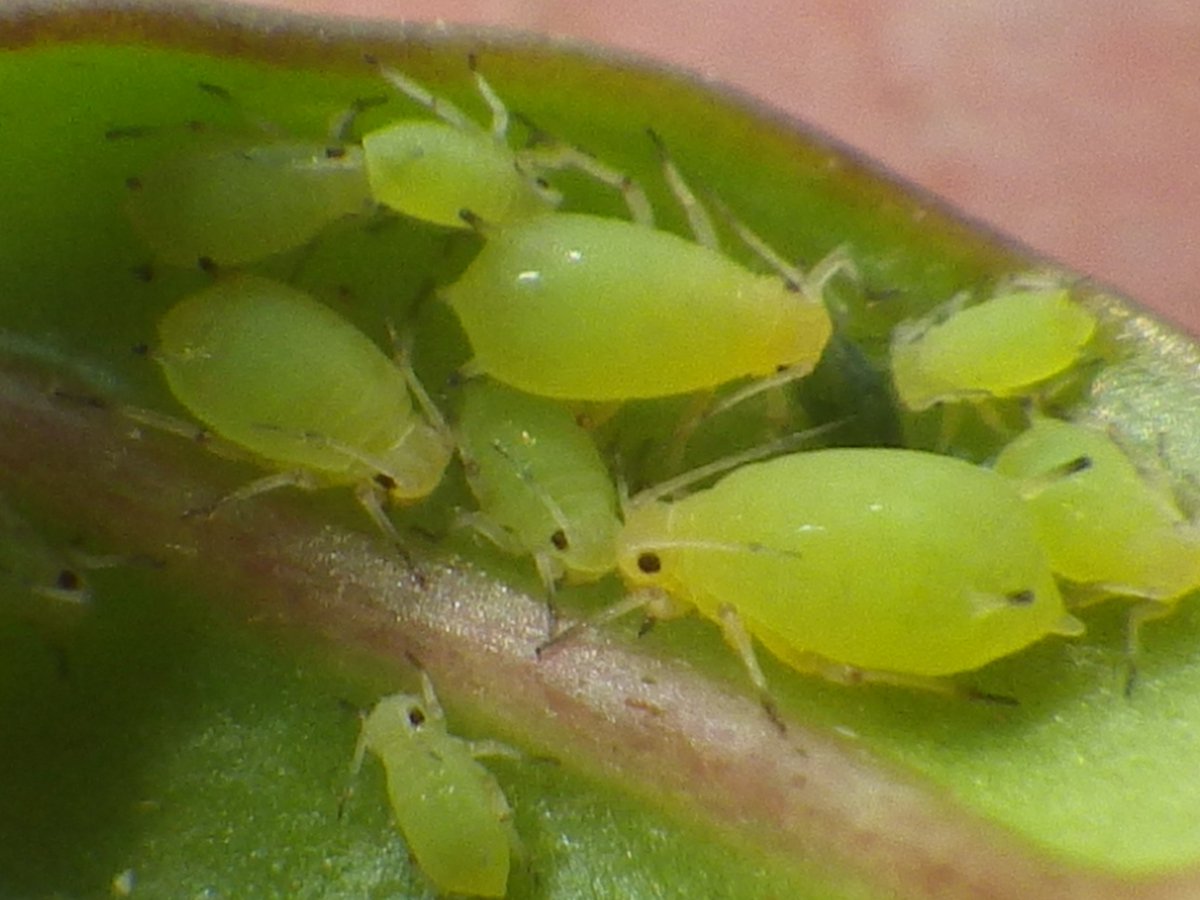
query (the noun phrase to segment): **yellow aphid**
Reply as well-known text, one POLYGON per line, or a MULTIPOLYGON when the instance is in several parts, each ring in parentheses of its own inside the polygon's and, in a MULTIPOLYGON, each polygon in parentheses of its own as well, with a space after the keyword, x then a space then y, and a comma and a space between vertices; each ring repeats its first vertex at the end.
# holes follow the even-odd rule
POLYGON ((1030 513, 1011 484, 997 473, 948 457, 909 449, 818 449, 742 466, 711 487, 676 501, 633 502, 618 542, 618 566, 634 594, 624 608, 648 608, 653 616, 695 609, 721 624, 728 639, 737 648, 761 691, 766 688, 752 656, 750 637, 795 668, 853 682, 866 678, 934 687, 938 677, 971 670, 1053 634, 1075 635, 1083 629, 1065 610, 1030 513))
POLYGON ((203 260, 227 267, 244 264, 306 244, 328 225, 341 217, 368 211, 372 208, 361 148, 317 143, 276 141, 249 145, 205 147, 167 158, 130 181, 128 212, 136 230, 161 262, 190 267, 203 260))
POLYGON ((1096 326, 1095 316, 1073 301, 1065 288, 1011 290, 964 309, 961 302, 952 303, 928 317, 896 327, 890 351, 894 383, 901 402, 911 410, 920 411, 940 402, 975 401, 1032 395, 1040 384, 1067 370, 1078 361, 1096 326))
POLYGON ((615 569, 615 541, 619 525, 617 493, 610 474, 591 437, 565 406, 481 379, 465 383, 456 431, 468 481, 481 509, 467 519, 501 548, 518 555, 532 554, 546 587, 551 590, 559 578, 578 583, 597 579, 615 569))
POLYGON ((476 760, 483 756, 515 756, 517 751, 492 741, 470 742, 447 733, 445 717, 427 675, 421 672, 423 696, 396 694, 383 698, 365 718, 352 765, 353 772, 357 772, 367 751, 378 757, 385 769, 389 800, 396 821, 415 860, 439 892, 488 897, 505 897, 512 853, 518 844, 508 803, 493 775, 476 760))
POLYGON ((442 292, 466 330, 475 356, 470 369, 530 393, 561 399, 604 401, 664 396, 712 388, 737 378, 774 375, 781 367, 807 371, 815 365, 833 331, 821 298, 778 276, 754 273, 712 248, 633 222, 582 214, 553 214, 485 231, 486 244, 458 281, 442 292))
POLYGON ((234 496, 244 497, 282 484, 355 485, 360 500, 385 533, 395 533, 379 505, 382 495, 401 501, 423 498, 438 486, 452 447, 431 408, 414 409, 409 390, 424 396, 414 378, 390 359, 358 329, 309 295, 261 276, 239 275, 226 278, 180 301, 161 319, 156 357, 176 398, 218 435, 248 450, 280 473, 246 487, 234 496))
POLYGON ((629 179, 582 152, 562 143, 548 143, 516 151, 508 146, 509 114, 503 102, 470 60, 476 86, 493 115, 490 130, 475 122, 445 98, 433 95, 426 88, 393 68, 380 67, 381 76, 394 88, 436 116, 436 120, 401 119, 363 135, 362 147, 373 199, 394 210, 419 219, 454 228, 469 228, 461 213, 465 210, 490 223, 508 223, 554 210, 562 198, 542 180, 543 172, 567 168, 577 169, 620 191, 637 220, 651 216, 649 204, 641 190, 629 179))
POLYGON ((1200 588, 1200 529, 1180 511, 1166 487, 1147 479, 1106 432, 1079 424, 1043 418, 1005 447, 994 462, 995 471, 1016 481, 1036 521, 1038 534, 1056 574, 1095 595, 1122 595, 1146 600, 1130 613, 1129 651, 1136 653, 1139 624, 1169 614, 1181 598, 1200 588))

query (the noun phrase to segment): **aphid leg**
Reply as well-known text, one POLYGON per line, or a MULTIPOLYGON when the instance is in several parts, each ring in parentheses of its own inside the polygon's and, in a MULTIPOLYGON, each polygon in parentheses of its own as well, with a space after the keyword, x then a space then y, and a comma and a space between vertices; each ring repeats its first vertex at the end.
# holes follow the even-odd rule
POLYGON ((354 789, 364 760, 367 747, 366 712, 360 710, 358 714, 360 722, 359 732, 355 748, 350 765, 347 783, 339 799, 337 809, 337 817, 338 821, 342 820, 354 793, 354 789))
POLYGON ((941 421, 937 440, 934 449, 940 453, 946 453, 952 441, 962 427, 965 414, 964 404, 943 401, 938 403, 941 413, 941 421))
POLYGON ((694 393, 689 397, 687 406, 681 415, 672 433, 670 444, 667 451, 667 471, 674 473, 682 469, 684 458, 688 444, 698 428, 709 416, 714 403, 714 394, 712 390, 702 390, 694 393))
POLYGON ((286 470, 256 479, 225 495, 209 505, 190 509, 183 514, 185 518, 201 516, 210 517, 223 507, 229 504, 249 499, 281 488, 294 486, 306 490, 315 490, 318 486, 317 481, 308 470, 286 470))
POLYGON ((555 601, 556 593, 556 585, 560 570, 555 561, 548 553, 536 552, 532 555, 545 591, 546 609, 546 633, 548 637, 554 635, 557 630, 559 615, 557 605, 555 601))
POLYGON ((404 552, 400 535, 384 509, 383 499, 386 495, 386 490, 372 479, 356 484, 354 492, 356 498, 368 515, 385 536, 404 552))
POLYGON ((860 686, 866 684, 883 684, 910 690, 919 690, 955 699, 1006 706, 1018 706, 1018 701, 1010 696, 986 692, 942 678, 869 669, 831 662, 811 654, 806 654, 805 664, 796 667, 811 671, 830 681, 849 686, 860 686))
POLYGON ((503 758, 515 761, 522 761, 525 755, 515 748, 503 742, 491 739, 466 741, 468 748, 472 756, 477 759, 488 758, 503 758))
POLYGON ((608 623, 639 610, 649 610, 669 600, 663 592, 651 589, 632 592, 620 601, 600 611, 593 616, 577 620, 567 627, 553 635, 535 648, 536 655, 540 657, 549 649, 575 637, 585 630, 603 627, 608 623))
POLYGON ((209 451, 224 458, 245 462, 253 462, 257 459, 236 445, 203 428, 181 419, 144 408, 129 406, 121 406, 116 409, 120 414, 138 425, 161 432, 171 434, 202 446, 209 451))
POLYGON ((648 134, 653 142, 659 154, 665 179, 687 217, 690 228, 697 243, 714 250, 719 250, 720 244, 710 215, 684 179, 670 156, 662 139, 653 129, 647 129, 648 134))
POLYGON ((472 53, 468 58, 468 65, 474 77, 478 91, 489 108, 492 116, 491 132, 493 137, 499 142, 503 143, 507 137, 509 122, 509 112, 503 101, 479 71, 477 67, 477 58, 472 53))
POLYGON ((444 710, 438 698, 432 682, 426 670, 410 656, 410 661, 413 661, 417 668, 426 713, 429 718, 436 721, 444 721, 445 717, 444 710))
POLYGON ((653 228, 655 219, 653 209, 641 185, 629 175, 603 163, 587 152, 559 141, 519 151, 517 160, 535 170, 551 170, 574 169, 619 192, 629 211, 633 222, 653 228))
POLYGON ((395 89, 451 126, 467 132, 479 132, 480 126, 468 117, 456 106, 448 100, 434 95, 421 85, 394 69, 383 65, 372 57, 367 57, 367 62, 375 66, 380 75, 395 89))
POLYGON ((1129 613, 1126 628, 1126 676, 1123 693, 1128 700, 1132 695, 1138 679, 1138 661, 1140 650, 1140 629, 1142 625, 1171 615, 1177 607, 1175 603, 1156 600, 1146 600, 1133 606, 1129 613))
POLYGON ((786 734, 786 726, 781 717, 755 653, 751 639, 737 611, 732 605, 722 604, 718 609, 718 620, 725 640, 739 657, 758 695, 760 703, 773 724, 782 732, 786 734))

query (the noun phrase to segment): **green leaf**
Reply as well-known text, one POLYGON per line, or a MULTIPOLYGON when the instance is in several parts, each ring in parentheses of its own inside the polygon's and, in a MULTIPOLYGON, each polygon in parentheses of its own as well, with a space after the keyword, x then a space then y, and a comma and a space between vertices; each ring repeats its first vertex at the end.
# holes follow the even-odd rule
MULTIPOLYGON (((0 493, 44 536, 17 545, 22 560, 75 541, 90 554, 119 554, 121 565, 87 573, 95 600, 67 621, 31 599, 23 565, 0 567, 0 894, 99 896, 127 869, 145 896, 428 896, 391 824, 378 768, 370 765, 339 819, 361 707, 413 683, 408 653, 431 672, 458 734, 504 738, 530 754, 525 761, 494 763, 527 850, 512 881, 511 896, 1072 897, 1188 897, 1200 892, 1200 697, 1195 690, 1200 614, 1191 606, 1145 629, 1141 680, 1131 700, 1121 696, 1123 608, 1089 610, 1084 640, 1045 642, 977 674, 981 687, 1021 697, 1015 710, 963 704, 892 688, 844 689, 766 665, 790 728, 784 737, 765 720, 710 623, 675 622, 638 641, 626 627, 533 657, 544 621, 532 568, 459 538, 412 547, 428 576, 420 581, 365 524, 347 492, 264 497, 203 521, 179 515, 252 478, 253 470, 168 436, 137 434, 117 405, 178 409, 138 346, 153 340, 156 317, 206 275, 163 269, 145 281, 147 255, 122 213, 127 181, 152 161, 197 139, 189 124, 252 135, 255 120, 316 140, 353 100, 387 93, 361 57, 369 51, 482 116, 465 62, 470 52, 513 109, 644 181, 667 227, 682 230, 643 130, 652 124, 692 180, 722 197, 773 245, 807 264, 846 244, 862 266, 865 291, 840 298, 842 339, 807 387, 809 404, 831 420, 851 412, 864 443, 919 439, 922 425, 896 413, 882 359, 891 327, 963 290, 980 291, 1040 263, 772 112, 679 73, 554 42, 420 28, 382 28, 175 7, 11 7, 0 16, 0 493)), ((1080 405, 1168 469, 1175 488, 1192 495, 1200 473, 1198 348, 1123 300, 1081 287, 1104 324, 1104 361, 1080 405)), ((470 259, 475 239, 409 225, 372 245, 351 224, 318 243, 300 278, 318 294, 352 287, 354 321, 382 340, 384 319, 470 259)), ((420 321, 446 339, 420 362, 433 372, 453 365, 461 349, 445 314, 429 304, 420 321)), ((565 192, 579 207, 618 214, 620 201, 588 183, 568 181, 565 192)), ((611 582, 563 597, 575 613, 611 602, 621 589, 611 582)), ((417 521, 437 527, 455 498, 452 484, 417 521)), ((365 126, 396 114, 385 106, 366 113, 365 126)))

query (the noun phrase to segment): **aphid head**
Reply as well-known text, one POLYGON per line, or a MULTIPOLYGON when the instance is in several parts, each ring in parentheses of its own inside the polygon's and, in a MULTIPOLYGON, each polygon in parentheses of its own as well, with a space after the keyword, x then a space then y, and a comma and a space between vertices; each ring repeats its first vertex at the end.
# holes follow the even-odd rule
POLYGON ((368 745, 379 747, 393 746, 415 736, 434 725, 438 720, 437 711, 430 708, 422 697, 412 694, 396 694, 381 699, 364 723, 364 731, 368 745))
POLYGON ((656 587, 670 591, 671 575, 674 569, 670 545, 669 519, 671 508, 669 504, 655 501, 631 507, 626 511, 625 524, 616 540, 617 565, 629 588, 656 587))
POLYGON ((615 514, 605 511, 605 515, 582 517, 571 521, 568 526, 556 529, 549 537, 549 556, 561 565, 565 579, 570 583, 579 583, 597 580, 613 570, 616 564, 615 549, 619 524, 615 514))

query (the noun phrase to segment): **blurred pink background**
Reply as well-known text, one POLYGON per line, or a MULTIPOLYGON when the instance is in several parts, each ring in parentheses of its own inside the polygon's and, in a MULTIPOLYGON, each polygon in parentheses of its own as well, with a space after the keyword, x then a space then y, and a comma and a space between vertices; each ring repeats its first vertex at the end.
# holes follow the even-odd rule
POLYGON ((1196 302, 1200 199, 1200 4, 1187 0, 1007 0, 906 0, 603 0, 254 0, 258 5, 363 17, 492 24, 582 38, 680 64, 745 90, 848 142, 958 206, 1082 272, 1097 276, 1200 334, 1200 303, 1196 302))

